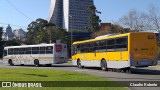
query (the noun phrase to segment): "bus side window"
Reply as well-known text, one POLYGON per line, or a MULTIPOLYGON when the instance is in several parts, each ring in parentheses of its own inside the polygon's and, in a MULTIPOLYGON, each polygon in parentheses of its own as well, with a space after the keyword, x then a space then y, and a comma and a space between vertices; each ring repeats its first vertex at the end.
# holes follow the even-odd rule
POLYGON ((102 51, 100 52, 106 51, 106 42, 107 41, 103 40, 99 42, 99 51, 102 51))
POLYGON ((19 48, 18 50, 18 48, 14 48, 14 55, 18 55, 19 48))
POLYGON ((127 50, 128 42, 127 37, 122 37, 124 38, 120 38, 116 39, 116 50, 118 51, 122 51, 127 50))
POLYGON ((80 47, 81 51, 81 53, 84 53, 85 51, 85 45, 84 44, 80 44, 81 49, 80 47))
POLYGON ((25 54, 25 48, 19 48, 19 55, 21 55, 25 54))
POLYGON ((89 51, 89 47, 88 49, 89 45, 88 43, 84 43, 84 53, 90 52, 89 51))
POLYGON ((115 39, 110 39, 112 40, 107 40, 107 51, 115 51, 115 39))
POLYGON ((77 45, 77 53, 81 53, 81 45, 79 45, 81 44, 77 45))
POLYGON ((47 48, 46 46, 46 54, 53 54, 53 47, 52 46, 48 46, 47 48))
POLYGON ((40 54, 45 54, 46 48, 44 47, 40 47, 40 54))
POLYGON ((31 47, 27 48, 26 49, 25 55, 26 54, 31 54, 31 47))
POLYGON ((13 48, 9 48, 11 49, 8 49, 8 55, 13 55, 14 51, 13 53, 13 48))
POLYGON ((4 50, 3 52, 3 56, 7 56, 7 50, 4 50))
POLYGON ((77 53, 77 45, 73 45, 72 48, 72 55, 76 55, 77 53))
POLYGON ((32 47, 32 54, 39 54, 39 47, 32 47))
POLYGON ((91 52, 95 52, 94 47, 94 43, 92 41, 90 44, 90 50, 91 52))
POLYGON ((99 41, 95 41, 97 42, 94 42, 94 52, 99 52, 99 41))

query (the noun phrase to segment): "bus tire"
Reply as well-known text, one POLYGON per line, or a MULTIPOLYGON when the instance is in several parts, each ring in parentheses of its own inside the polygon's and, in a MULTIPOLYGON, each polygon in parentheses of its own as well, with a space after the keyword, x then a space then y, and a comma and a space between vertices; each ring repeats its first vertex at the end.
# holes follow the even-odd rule
POLYGON ((78 68, 83 68, 82 64, 81 66, 81 61, 79 60, 77 60, 77 64, 78 68))
POLYGON ((129 67, 122 70, 124 71, 124 72, 129 74, 133 73, 131 71, 131 68, 129 67))
POLYGON ((34 59, 34 63, 36 67, 39 67, 40 66, 39 62, 40 61, 36 59, 35 61, 34 59))
POLYGON ((13 61, 10 59, 8 62, 8 63, 10 66, 14 66, 13 61))
POLYGON ((101 70, 103 71, 107 71, 108 70, 106 60, 102 60, 101 63, 101 70))

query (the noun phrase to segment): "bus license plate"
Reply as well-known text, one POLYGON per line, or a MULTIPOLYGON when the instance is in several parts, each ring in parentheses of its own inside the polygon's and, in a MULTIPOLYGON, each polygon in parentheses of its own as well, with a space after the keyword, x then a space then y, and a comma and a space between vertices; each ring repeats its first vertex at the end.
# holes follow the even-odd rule
POLYGON ((143 61, 138 63, 141 65, 150 65, 151 63, 151 61, 143 61))

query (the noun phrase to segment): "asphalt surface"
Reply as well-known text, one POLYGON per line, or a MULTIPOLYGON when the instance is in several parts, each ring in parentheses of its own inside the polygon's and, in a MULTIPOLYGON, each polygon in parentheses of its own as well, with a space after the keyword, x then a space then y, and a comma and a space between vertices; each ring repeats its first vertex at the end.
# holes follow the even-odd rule
MULTIPOLYGON (((132 71, 132 73, 126 73, 116 72, 106 71, 102 71, 98 68, 86 68, 80 69, 75 66, 74 66, 70 64, 61 64, 53 65, 52 67, 48 67, 42 66, 42 67, 26 66, 10 66, 2 63, 1 59, 0 61, 0 68, 40 68, 51 69, 62 70, 76 72, 84 73, 98 76, 102 78, 104 78, 114 81, 160 81, 160 65, 154 66, 155 67, 143 68, 134 68, 130 71, 132 71)), ((134 90, 160 90, 160 87, 130 87, 127 89, 134 90)))

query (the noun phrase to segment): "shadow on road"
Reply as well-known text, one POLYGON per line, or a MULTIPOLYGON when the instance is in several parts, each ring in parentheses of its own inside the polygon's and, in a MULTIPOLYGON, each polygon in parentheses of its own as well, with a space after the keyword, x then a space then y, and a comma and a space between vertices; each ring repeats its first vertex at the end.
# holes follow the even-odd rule
MULTIPOLYGON (((128 74, 134 74, 147 75, 160 75, 160 70, 158 70, 146 69, 132 68, 130 73, 128 74)), ((93 68, 89 67, 85 67, 84 69, 97 70, 102 70, 99 68, 94 68, 96 67, 93 68)), ((114 71, 114 72, 121 73, 121 72, 114 71)), ((106 70, 106 72, 107 72, 107 71, 106 70)))
POLYGON ((149 79, 148 77, 146 78, 138 78, 132 77, 134 78, 130 77, 129 78, 125 77, 109 77, 105 76, 107 77, 101 77, 104 78, 108 78, 116 80, 115 79, 118 81, 118 80, 123 81, 138 81, 136 80, 141 81, 160 81, 160 79, 151 79, 153 78, 149 79))
MULTIPOLYGON (((69 65, 56 64, 56 65, 49 66, 43 65, 38 66, 37 68, 40 67, 47 67, 45 68, 50 67, 75 67, 77 66, 69 65)), ((15 66, 22 67, 35 67, 36 69, 35 65, 14 65, 13 68, 14 66, 17 67, 15 66)), ((9 66, 9 65, 8 64, 8 66, 9 66)))
POLYGON ((160 70, 156 70, 146 69, 132 69, 131 72, 132 70, 132 74, 139 74, 144 75, 142 74, 147 75, 160 75, 160 70))
POLYGON ((57 64, 52 66, 53 67, 76 67, 78 66, 70 65, 61 65, 57 64))

